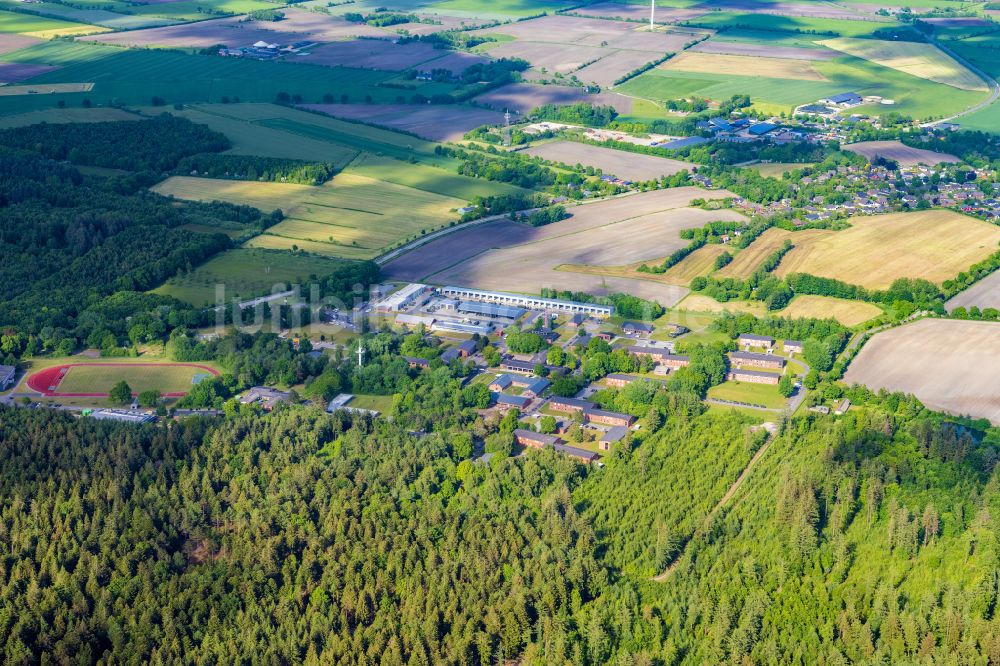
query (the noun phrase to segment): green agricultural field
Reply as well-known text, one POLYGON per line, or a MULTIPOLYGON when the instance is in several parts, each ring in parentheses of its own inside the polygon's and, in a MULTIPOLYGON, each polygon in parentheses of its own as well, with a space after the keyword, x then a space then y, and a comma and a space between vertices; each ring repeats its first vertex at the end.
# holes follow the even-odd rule
POLYGON ((347 94, 350 100, 360 101, 370 96, 373 102, 392 103, 398 94, 396 89, 379 87, 380 83, 393 77, 396 73, 275 61, 271 62, 188 54, 180 51, 127 49, 88 43, 75 43, 58 41, 40 44, 1 56, 4 61, 58 65, 63 68, 31 79, 32 84, 55 83, 70 81, 95 81, 94 90, 89 93, 41 95, 0 100, 0 115, 53 107, 60 99, 70 106, 79 106, 85 97, 100 103, 112 99, 122 103, 137 105, 149 104, 153 96, 164 98, 169 104, 220 102, 225 98, 247 102, 273 102, 280 92, 301 96, 303 101, 320 102, 326 93, 347 94))
POLYGON ((547 0, 543 1, 533 0, 442 0, 420 8, 428 11, 457 16, 466 16, 474 18, 518 18, 535 15, 545 12, 550 13, 576 5, 572 0, 547 0))
MULTIPOLYGON (((93 8, 81 9, 54 2, 32 2, 30 7, 31 12, 45 17, 117 29, 136 29, 169 25, 177 22, 172 20, 158 17, 134 16, 128 14, 116 13, 103 8, 93 8)), ((0 7, 24 7, 24 3, 14 0, 0 0, 0 7)))
POLYGON ((508 184, 484 180, 461 175, 449 170, 422 164, 415 164, 385 157, 377 157, 367 153, 363 153, 346 169, 346 173, 352 173, 382 181, 459 199, 470 201, 478 195, 531 194, 527 190, 508 184))
POLYGON ((450 224, 458 219, 457 208, 466 205, 466 201, 342 171, 330 182, 318 186, 221 180, 187 177, 172 177, 156 186, 154 191, 182 199, 207 201, 218 200, 249 205, 265 211, 280 209, 286 214, 284 220, 246 243, 246 247, 299 250, 328 256, 369 260, 396 243, 450 224))
POLYGON ((107 31, 107 28, 75 22, 4 10, 0 10, 0 33, 21 33, 43 38, 49 38, 54 36, 88 34, 107 31))
POLYGON ((205 370, 194 366, 144 363, 142 364, 119 363, 98 366, 80 365, 72 367, 59 384, 58 389, 59 393, 107 393, 120 381, 126 381, 135 393, 156 389, 162 393, 180 393, 189 391, 193 385, 195 376, 208 374, 205 370))
POLYGON ((0 117, 0 129, 25 126, 40 123, 65 123, 100 122, 126 120, 142 120, 141 116, 121 109, 113 108, 56 108, 29 112, 17 115, 0 117))
POLYGON ((815 35, 803 34, 791 32, 779 32, 764 30, 728 29, 711 36, 711 42, 727 42, 753 44, 771 46, 809 48, 813 49, 818 48, 814 40, 823 38, 815 35))
POLYGON ((877 95, 895 100, 895 106, 869 105, 861 108, 870 113, 894 111, 922 118, 948 115, 965 109, 986 97, 986 93, 962 90, 923 79, 855 57, 846 56, 827 61, 814 62, 814 67, 827 81, 796 80, 674 71, 657 68, 643 74, 616 88, 619 92, 649 99, 664 100, 683 98, 693 94, 722 101, 736 94, 749 94, 756 104, 770 105, 775 110, 791 111, 794 107, 837 92, 853 91, 863 95, 877 95))
POLYGON ((137 15, 143 16, 162 17, 182 21, 198 21, 206 19, 206 15, 217 14, 241 14, 260 9, 275 9, 275 4, 264 0, 181 0, 176 2, 155 3, 133 6, 129 9, 137 15))
POLYGON ((278 286, 278 291, 282 291, 290 283, 303 284, 313 277, 331 273, 344 263, 340 260, 276 250, 237 248, 221 253, 188 273, 173 277, 153 292, 174 297, 197 306, 210 305, 216 302, 217 285, 223 285, 224 300, 238 299, 243 300, 270 293, 278 286))
POLYGON ((689 21, 684 24, 713 29, 730 28, 782 33, 782 32, 833 35, 847 37, 860 37, 872 35, 875 31, 890 28, 897 28, 908 31, 912 30, 895 21, 878 22, 874 21, 858 21, 838 19, 781 16, 766 14, 743 14, 736 12, 723 11, 713 12, 689 21))

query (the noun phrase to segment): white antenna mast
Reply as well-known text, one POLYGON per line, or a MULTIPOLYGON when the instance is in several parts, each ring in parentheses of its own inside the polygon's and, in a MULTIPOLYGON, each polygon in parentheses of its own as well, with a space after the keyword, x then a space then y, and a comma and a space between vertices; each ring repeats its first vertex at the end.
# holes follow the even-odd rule
POLYGON ((359 342, 359 346, 357 350, 358 358, 358 367, 362 367, 363 356, 366 352, 365 348, 359 342))
POLYGON ((511 143, 510 126, 510 119, 511 117, 509 109, 505 109, 504 117, 505 121, 504 136, 504 144, 509 147, 511 143))

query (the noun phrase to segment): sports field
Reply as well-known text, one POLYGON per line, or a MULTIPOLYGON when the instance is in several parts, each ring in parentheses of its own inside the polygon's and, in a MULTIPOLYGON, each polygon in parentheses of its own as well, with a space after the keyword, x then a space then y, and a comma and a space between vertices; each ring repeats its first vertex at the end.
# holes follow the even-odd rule
POLYGON ((800 272, 836 279, 874 289, 887 288, 897 277, 922 278, 938 284, 950 278, 997 250, 1000 239, 1000 227, 983 221, 946 210, 926 211, 851 218, 851 227, 841 231, 818 231, 804 239, 799 232, 793 239, 794 247, 783 259, 775 272, 780 275, 800 272))
POLYGON ((136 394, 149 390, 157 390, 167 397, 179 397, 187 393, 192 385, 205 378, 218 375, 218 370, 204 364, 133 362, 83 362, 51 366, 27 376, 26 382, 29 388, 47 397, 106 397, 113 386, 121 381, 126 381, 136 394))
POLYGON ((220 285, 223 303, 236 299, 242 301, 258 296, 287 290, 289 284, 305 284, 314 276, 321 277, 331 273, 344 263, 338 259, 277 250, 234 248, 217 255, 192 270, 171 278, 152 292, 173 297, 199 307, 216 304, 220 285))
POLYGON ((1000 393, 997 389, 997 378, 1000 372, 1000 323, 934 319, 924 319, 876 334, 862 349, 849 367, 845 377, 847 383, 863 384, 875 390, 882 389, 912 393, 930 408, 956 414, 990 419, 994 424, 1000 425, 1000 393))
POLYGON ((927 43, 903 41, 899 42, 867 39, 838 38, 817 42, 822 45, 920 78, 938 82, 964 90, 985 91, 986 87, 983 81, 971 71, 932 44, 927 43))
POLYGON ((182 199, 206 201, 218 200, 253 206, 263 211, 282 210, 285 214, 284 220, 248 242, 247 247, 282 249, 300 249, 317 254, 355 259, 369 259, 401 240, 444 226, 458 219, 457 208, 467 205, 467 201, 378 180, 353 173, 342 172, 321 186, 233 181, 186 177, 172 177, 154 187, 154 191, 182 199))

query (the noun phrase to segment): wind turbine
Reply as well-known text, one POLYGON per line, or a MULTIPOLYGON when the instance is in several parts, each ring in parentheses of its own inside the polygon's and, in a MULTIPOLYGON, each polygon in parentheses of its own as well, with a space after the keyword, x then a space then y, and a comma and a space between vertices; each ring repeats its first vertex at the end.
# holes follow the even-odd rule
POLYGON ((655 0, 651 0, 650 9, 650 31, 654 31, 654 18, 655 4, 655 0))

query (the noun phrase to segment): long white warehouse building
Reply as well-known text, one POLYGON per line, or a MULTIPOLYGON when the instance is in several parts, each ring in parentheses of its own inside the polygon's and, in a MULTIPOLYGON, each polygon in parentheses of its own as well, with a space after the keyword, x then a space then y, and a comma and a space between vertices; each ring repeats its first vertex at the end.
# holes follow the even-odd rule
POLYGON ((569 313, 584 313, 590 315, 602 317, 610 317, 614 311, 612 306, 536 297, 511 293, 490 291, 450 286, 441 288, 441 293, 447 296, 460 299, 514 306, 537 310, 548 310, 569 313))

